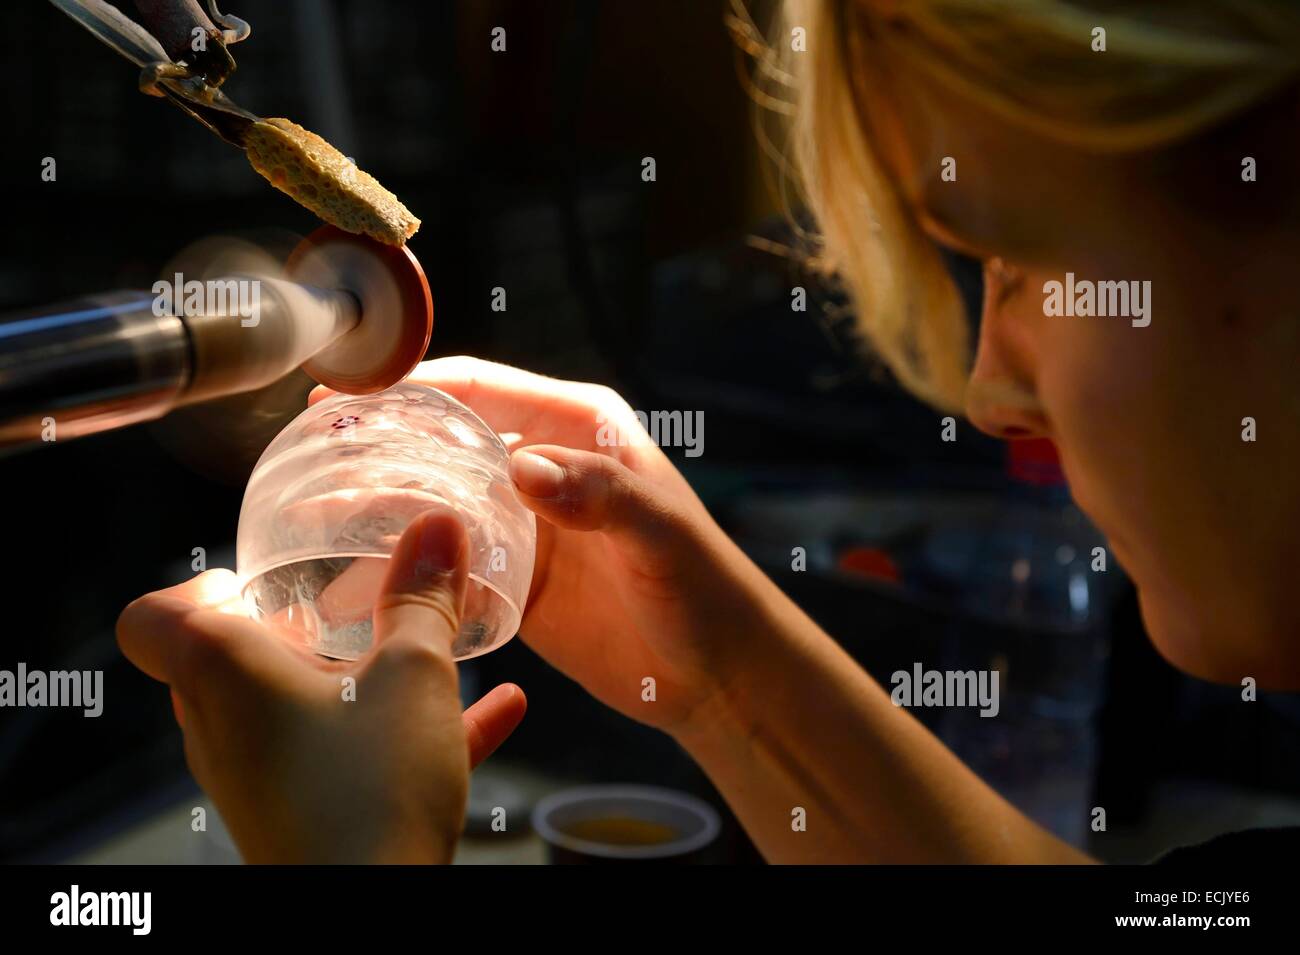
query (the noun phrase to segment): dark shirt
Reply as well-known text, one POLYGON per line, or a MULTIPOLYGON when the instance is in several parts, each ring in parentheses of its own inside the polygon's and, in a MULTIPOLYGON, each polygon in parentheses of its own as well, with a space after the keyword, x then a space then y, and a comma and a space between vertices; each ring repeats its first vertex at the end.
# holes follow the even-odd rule
POLYGON ((1200 844, 1177 848, 1157 858, 1154 864, 1195 865, 1251 864, 1270 860, 1292 862, 1300 853, 1300 827, 1284 827, 1271 829, 1254 829, 1224 834, 1200 844))

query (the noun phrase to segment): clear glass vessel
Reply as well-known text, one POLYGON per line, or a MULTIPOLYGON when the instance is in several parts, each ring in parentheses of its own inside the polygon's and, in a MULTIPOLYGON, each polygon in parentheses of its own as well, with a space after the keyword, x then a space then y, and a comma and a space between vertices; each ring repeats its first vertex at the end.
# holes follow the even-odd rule
POLYGON ((507 473, 508 453, 500 439, 474 412, 450 396, 430 387, 403 383, 381 393, 364 396, 335 395, 306 409, 270 443, 254 468, 243 499, 237 538, 237 567, 250 613, 315 651, 334 658, 356 659, 372 645, 371 612, 393 548, 410 521, 432 506, 447 505, 459 513, 469 536, 469 578, 460 631, 452 650, 458 660, 481 655, 505 643, 518 629, 532 576, 536 534, 535 518, 519 500, 507 473))

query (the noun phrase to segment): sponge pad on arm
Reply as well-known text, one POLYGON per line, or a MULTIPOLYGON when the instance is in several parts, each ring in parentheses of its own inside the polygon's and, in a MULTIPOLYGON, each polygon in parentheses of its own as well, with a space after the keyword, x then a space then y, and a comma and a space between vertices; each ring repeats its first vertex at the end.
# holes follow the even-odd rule
POLYGON ((349 232, 368 235, 389 245, 402 246, 419 228, 420 222, 395 196, 321 137, 285 119, 273 118, 255 122, 247 129, 244 145, 252 167, 274 186, 327 222, 349 232))

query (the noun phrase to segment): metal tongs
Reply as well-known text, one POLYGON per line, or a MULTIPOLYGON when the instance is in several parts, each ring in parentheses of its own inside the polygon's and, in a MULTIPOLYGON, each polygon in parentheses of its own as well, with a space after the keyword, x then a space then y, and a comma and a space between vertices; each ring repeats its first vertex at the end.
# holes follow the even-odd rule
POLYGON ((141 67, 139 85, 142 92, 166 98, 230 144, 244 148, 247 128, 261 118, 237 106, 219 87, 236 67, 227 47, 248 38, 252 30, 248 23, 219 12, 215 0, 208 0, 208 14, 203 13, 196 0, 136 0, 137 9, 150 26, 152 33, 104 0, 50 0, 114 51, 141 67))

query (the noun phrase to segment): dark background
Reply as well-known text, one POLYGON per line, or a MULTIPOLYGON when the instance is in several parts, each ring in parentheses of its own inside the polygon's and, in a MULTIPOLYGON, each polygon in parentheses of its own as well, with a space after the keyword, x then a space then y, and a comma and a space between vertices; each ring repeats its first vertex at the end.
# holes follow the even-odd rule
MULTIPOLYGON (((956 443, 940 442, 940 415, 905 396, 851 343, 841 302, 779 248, 796 242, 765 181, 721 0, 370 3, 247 0, 229 9, 254 25, 226 91, 258 115, 287 116, 323 135, 398 194, 424 223, 411 245, 431 280, 437 320, 429 356, 465 353, 617 387, 635 408, 704 411, 706 453, 697 459, 669 450, 721 522, 771 575, 882 680, 898 667, 999 667, 1004 673, 1002 716, 990 721, 962 712, 917 714, 1018 806, 1107 860, 1146 859, 1168 846, 1235 828, 1299 818, 1295 698, 1265 693, 1258 704, 1175 673, 1149 647, 1121 570, 1092 575, 1085 560, 1096 536, 1059 486, 1007 468, 1007 448, 960 424, 956 443), (1088 833, 1090 807, 1107 808, 1108 833, 1088 833), (790 311, 793 285, 812 290, 808 313, 790 311), (507 53, 489 51, 491 27, 507 29, 507 53), (791 547, 808 548, 808 571, 790 570, 791 547), (489 309, 492 287, 508 289, 508 311, 489 309), (642 157, 656 158, 657 182, 641 181, 642 157)), ((71 859, 193 793, 165 689, 137 673, 116 653, 112 624, 130 598, 187 577, 193 547, 205 547, 210 566, 231 565, 242 483, 261 448, 299 409, 309 382, 300 374, 280 386, 279 414, 251 432, 237 402, 177 413, 167 420, 0 458, 12 546, 3 560, 10 611, 0 669, 104 668, 106 711, 99 720, 60 710, 0 710, 0 859, 71 859)), ((97 290, 148 287, 180 249, 205 236, 235 233, 278 248, 315 228, 311 215, 258 178, 241 155, 164 102, 139 95, 133 69, 46 3, 7 8, 0 79, 6 98, 6 227, 0 234, 0 311, 9 313, 97 290), (58 160, 57 182, 40 181, 44 156, 58 160)), ((467 690, 513 679, 530 695, 528 719, 492 761, 554 782, 637 781, 676 786, 722 803, 672 741, 606 710, 516 642, 463 668, 467 690)), ((733 826, 717 857, 744 862, 757 857, 733 826)), ((953 262, 973 306, 979 299, 978 270, 953 262)))

